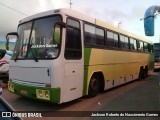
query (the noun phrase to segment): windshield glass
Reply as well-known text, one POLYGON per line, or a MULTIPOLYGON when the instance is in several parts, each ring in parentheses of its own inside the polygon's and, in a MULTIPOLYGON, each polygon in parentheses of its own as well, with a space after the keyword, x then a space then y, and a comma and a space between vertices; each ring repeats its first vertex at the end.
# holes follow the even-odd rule
POLYGON ((53 39, 54 31, 54 27, 55 23, 61 21, 61 17, 59 16, 53 16, 51 17, 43 18, 34 20, 27 23, 25 23, 19 26, 18 30, 18 34, 19 38, 16 44, 15 50, 12 59, 40 59, 55 58, 58 56, 60 49, 60 41, 55 43, 53 39))

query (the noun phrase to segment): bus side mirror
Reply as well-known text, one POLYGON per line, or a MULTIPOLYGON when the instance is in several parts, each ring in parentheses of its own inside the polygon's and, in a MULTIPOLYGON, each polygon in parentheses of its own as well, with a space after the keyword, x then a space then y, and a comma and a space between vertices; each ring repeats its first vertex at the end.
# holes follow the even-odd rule
POLYGON ((55 45, 59 45, 60 43, 61 38, 61 34, 62 28, 66 28, 66 23, 62 22, 56 22, 54 28, 53 41, 53 42, 55 45))
POLYGON ((59 45, 60 44, 61 32, 61 26, 57 24, 56 24, 54 28, 53 41, 53 42, 55 45, 59 45))
POLYGON ((12 40, 17 41, 18 39, 18 33, 16 32, 10 32, 12 33, 8 33, 6 36, 6 50, 9 50, 11 48, 9 46, 11 45, 9 44, 11 41, 12 40))

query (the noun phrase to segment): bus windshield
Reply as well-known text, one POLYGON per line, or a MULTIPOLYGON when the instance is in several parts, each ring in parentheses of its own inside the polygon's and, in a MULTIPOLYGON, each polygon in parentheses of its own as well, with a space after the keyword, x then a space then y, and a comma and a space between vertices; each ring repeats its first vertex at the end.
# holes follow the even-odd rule
MULTIPOLYGON (((16 44, 14 53, 12 57, 12 59, 50 59, 58 57, 58 56, 60 49, 60 38, 59 41, 53 39, 54 31, 54 27, 56 22, 60 22, 61 21, 61 17, 59 16, 52 16, 50 17, 42 18, 33 20, 29 22, 22 24, 19 25, 18 30, 18 39, 16 44)), ((59 31, 60 33, 60 30, 59 31)), ((57 31, 56 32, 57 34, 57 31)))

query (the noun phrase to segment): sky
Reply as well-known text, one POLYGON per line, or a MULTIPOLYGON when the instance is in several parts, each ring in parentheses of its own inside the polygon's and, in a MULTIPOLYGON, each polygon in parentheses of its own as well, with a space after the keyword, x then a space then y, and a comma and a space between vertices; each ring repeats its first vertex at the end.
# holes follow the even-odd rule
MULTIPOLYGON (((160 41, 160 15, 157 16, 155 20, 155 35, 152 37, 146 37, 144 33, 144 21, 142 20, 140 21, 141 18, 144 18, 145 11, 151 6, 154 5, 160 6, 160 0, 71 0, 72 4, 71 9, 75 10, 88 15, 94 18, 96 18, 107 22, 116 26, 118 26, 118 22, 122 24, 119 24, 119 28, 123 29, 134 34, 144 37, 150 40, 155 43, 160 41)), ((0 40, 4 40, 7 33, 17 31, 17 27, 20 20, 28 16, 45 11, 61 8, 70 8, 70 0, 0 0, 0 19, 1 17, 0 24, 0 40)))

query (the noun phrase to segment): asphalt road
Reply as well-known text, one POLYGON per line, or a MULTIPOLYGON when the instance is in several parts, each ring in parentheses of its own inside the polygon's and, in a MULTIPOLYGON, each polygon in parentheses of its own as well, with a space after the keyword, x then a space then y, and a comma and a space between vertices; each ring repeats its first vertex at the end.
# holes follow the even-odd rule
MULTIPOLYGON (((56 115, 55 114, 55 111, 61 111, 61 112, 58 113, 63 116, 64 113, 62 111, 84 111, 83 113, 87 113, 86 111, 93 111, 98 113, 105 112, 110 112, 117 113, 113 111, 119 111, 117 112, 124 111, 124 112, 137 111, 147 112, 151 111, 153 112, 160 111, 160 87, 159 85, 160 77, 159 73, 153 73, 152 75, 147 78, 143 80, 137 80, 132 82, 113 89, 105 91, 105 92, 100 94, 94 98, 90 98, 84 97, 78 99, 70 102, 58 105, 59 104, 52 104, 40 101, 37 101, 21 97, 9 92, 7 88, 6 87, 3 91, 3 96, 11 105, 16 111, 37 111, 41 112, 46 111, 42 114, 45 116, 49 116, 50 117, 34 118, 22 118, 25 120, 54 120, 52 119, 58 120, 56 119, 68 120, 72 119, 72 120, 76 119, 91 120, 89 119, 98 120, 96 119, 105 120, 155 120, 159 120, 160 118, 156 117, 88 117, 53 117, 52 114, 56 115)), ((83 112, 70 112, 71 116, 80 116, 83 112)))

